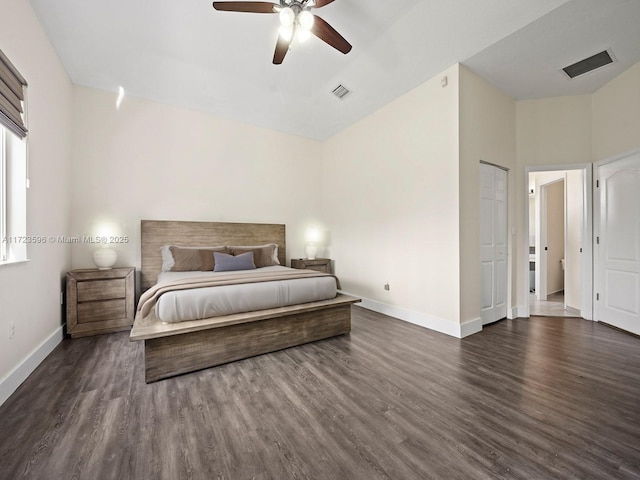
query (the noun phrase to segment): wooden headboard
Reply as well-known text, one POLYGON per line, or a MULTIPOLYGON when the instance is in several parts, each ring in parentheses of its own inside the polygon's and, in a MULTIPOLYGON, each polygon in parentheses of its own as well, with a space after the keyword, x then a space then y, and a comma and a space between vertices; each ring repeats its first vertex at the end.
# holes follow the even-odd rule
POLYGON ((281 265, 285 265, 286 257, 285 224, 232 223, 208 222, 168 221, 141 220, 141 291, 143 292, 155 284, 162 265, 161 247, 165 245, 194 246, 207 246, 226 245, 247 246, 274 243, 278 245, 278 258, 281 265))

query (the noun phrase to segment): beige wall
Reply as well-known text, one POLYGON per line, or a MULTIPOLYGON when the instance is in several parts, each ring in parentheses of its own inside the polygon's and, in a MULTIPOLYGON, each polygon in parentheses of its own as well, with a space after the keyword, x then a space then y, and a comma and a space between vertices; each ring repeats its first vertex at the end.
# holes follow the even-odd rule
POLYGON ((593 94, 593 121, 592 125, 593 135, 593 152, 592 156, 594 161, 602 160, 640 148, 640 63, 638 63, 593 94))
POLYGON ((326 141, 323 156, 323 211, 331 232, 330 253, 344 290, 384 304, 401 307, 436 321, 459 324, 459 251, 458 72, 458 66, 454 66, 326 141), (448 76, 448 87, 441 87, 441 76, 448 76), (383 287, 388 281, 391 290, 385 291, 383 287))
MULTIPOLYGON (((305 227, 321 224, 320 190, 322 186, 321 171, 321 146, 319 142, 246 125, 206 114, 129 97, 116 109, 116 95, 91 89, 76 87, 74 91, 75 109, 74 125, 72 227, 73 235, 92 235, 102 222, 113 223, 119 234, 130 236, 130 243, 114 247, 119 255, 117 264, 139 266, 139 227, 141 219, 283 223, 287 225, 288 257, 303 255, 305 227)), ((72 251, 73 267, 92 267, 93 245, 74 245, 72 251)))
MULTIPOLYGON (((508 201, 510 206, 514 202, 513 187, 516 152, 515 145, 515 101, 461 65, 460 70, 460 135, 460 167, 459 186, 460 208, 460 298, 460 323, 480 318, 480 293, 479 186, 479 162, 482 160, 509 169, 508 180, 508 201)), ((516 248, 512 241, 512 236, 508 234, 508 243, 509 255, 508 268, 511 273, 513 256, 516 248)), ((512 208, 508 207, 508 224, 512 226, 514 212, 512 208)), ((511 305, 511 289, 508 289, 508 305, 511 305)), ((509 273, 509 281, 513 276, 509 273)))
MULTIPOLYGON (((583 164, 592 163, 592 95, 582 95, 580 96, 551 98, 516 102, 516 152, 517 164, 515 169, 513 182, 515 198, 512 204, 515 212, 516 244, 524 246, 529 243, 528 226, 525 222, 525 211, 529 208, 528 183, 525 172, 525 167, 583 164)), ((515 265, 516 294, 513 303, 523 313, 528 302, 529 281, 527 256, 518 251, 513 258, 515 265)))
POLYGON ((558 165, 574 163, 583 163, 591 161, 591 145, 592 139, 591 130, 592 104, 590 94, 581 96, 549 98, 536 100, 518 101, 516 105, 517 118, 516 123, 517 128, 516 132, 518 163, 522 165, 558 165))
MULTIPOLYGON (((28 81, 29 160, 31 187, 27 193, 27 226, 29 235, 65 235, 69 224, 70 157, 72 88, 66 73, 27 1, 0 0, 0 12, 12 12, 8 15, 0 14, 0 47, 28 81)), ((28 250, 30 262, 0 267, 0 396, 16 386, 10 385, 17 375, 8 376, 44 342, 59 331, 62 324, 60 299, 61 279, 70 266, 69 247, 48 243, 44 245, 33 245, 28 250), (9 321, 16 323, 16 337, 8 341, 9 321)))

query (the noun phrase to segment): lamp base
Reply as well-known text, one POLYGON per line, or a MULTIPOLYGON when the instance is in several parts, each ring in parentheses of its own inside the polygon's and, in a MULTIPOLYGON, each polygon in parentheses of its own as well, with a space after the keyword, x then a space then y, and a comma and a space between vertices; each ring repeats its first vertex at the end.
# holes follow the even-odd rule
POLYGON ((316 258, 318 251, 318 247, 315 245, 307 245, 305 246, 305 250, 306 258, 309 260, 313 260, 316 258))
POLYGON ((117 253, 113 249, 109 248, 100 248, 95 250, 93 254, 93 259, 94 263, 99 270, 106 270, 111 269, 117 260, 117 253))

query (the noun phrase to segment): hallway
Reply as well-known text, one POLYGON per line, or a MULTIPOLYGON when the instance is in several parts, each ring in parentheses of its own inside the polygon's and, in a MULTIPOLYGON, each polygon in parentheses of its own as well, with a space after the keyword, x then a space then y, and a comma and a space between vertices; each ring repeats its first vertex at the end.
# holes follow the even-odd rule
POLYGON ((566 310, 564 308, 564 292, 558 292, 548 296, 546 301, 540 301, 536 299, 535 293, 530 293, 529 297, 530 315, 539 316, 575 317, 581 317, 579 310, 568 306, 566 310))

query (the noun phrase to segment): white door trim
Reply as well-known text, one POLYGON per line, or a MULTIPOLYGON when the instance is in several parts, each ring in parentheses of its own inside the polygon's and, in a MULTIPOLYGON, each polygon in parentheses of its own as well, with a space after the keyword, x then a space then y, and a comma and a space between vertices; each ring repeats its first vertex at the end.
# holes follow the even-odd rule
MULTIPOLYGON (((546 171, 583 170, 583 200, 584 204, 583 215, 583 229, 582 236, 583 240, 582 265, 582 297, 581 314, 584 319, 593 320, 593 305, 594 291, 593 274, 594 268, 593 245, 594 240, 593 217, 593 191, 594 187, 593 176, 594 164, 588 163, 576 164, 546 165, 526 166, 523 178, 524 186, 523 191, 526 198, 524 212, 525 227, 527 232, 523 239, 523 246, 521 255, 523 268, 519 274, 522 280, 525 304, 522 308, 525 317, 530 317, 529 300, 529 237, 528 233, 529 223, 529 173, 546 171)), ((613 161, 623 156, 608 160, 613 161)))

